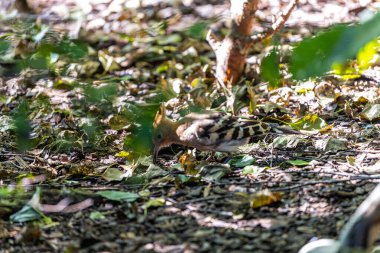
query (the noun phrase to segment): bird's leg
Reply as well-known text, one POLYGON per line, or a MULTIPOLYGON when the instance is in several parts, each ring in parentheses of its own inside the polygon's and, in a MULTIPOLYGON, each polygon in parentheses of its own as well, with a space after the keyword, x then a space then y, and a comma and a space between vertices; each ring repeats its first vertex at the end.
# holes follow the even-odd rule
POLYGON ((209 162, 213 159, 211 158, 214 158, 216 152, 215 151, 211 151, 211 154, 207 157, 205 161, 208 162, 209 162))
POLYGON ((173 158, 173 160, 177 160, 175 161, 179 160, 179 159, 184 152, 183 150, 179 151, 173 158))

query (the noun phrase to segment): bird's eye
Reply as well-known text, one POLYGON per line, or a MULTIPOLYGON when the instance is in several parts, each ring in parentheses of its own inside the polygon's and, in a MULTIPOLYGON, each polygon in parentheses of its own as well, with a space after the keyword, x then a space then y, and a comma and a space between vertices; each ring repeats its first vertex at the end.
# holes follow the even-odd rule
POLYGON ((157 136, 158 139, 161 139, 162 137, 161 133, 160 135, 159 133, 157 136))

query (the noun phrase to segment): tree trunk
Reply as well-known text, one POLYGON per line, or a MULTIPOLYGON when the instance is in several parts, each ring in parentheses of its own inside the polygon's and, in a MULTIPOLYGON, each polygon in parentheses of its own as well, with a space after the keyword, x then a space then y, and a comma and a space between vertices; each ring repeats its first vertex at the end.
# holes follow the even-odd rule
POLYGON ((33 10, 30 8, 28 3, 27 0, 15 0, 13 7, 14 8, 19 12, 22 13, 33 13, 33 10))
POLYGON ((231 31, 227 37, 223 40, 222 44, 216 52, 217 62, 216 75, 225 83, 229 84, 229 83, 233 84, 238 81, 244 69, 246 57, 251 46, 250 38, 254 22, 254 14, 257 10, 258 0, 253 0, 237 1, 233 0, 231 3, 232 24, 231 31))
POLYGON ((254 15, 258 7, 259 0, 231 0, 231 18, 232 22, 230 32, 226 38, 221 42, 219 42, 214 33, 210 30, 207 36, 207 40, 214 51, 216 55, 217 64, 216 69, 216 76, 218 81, 228 86, 234 85, 239 81, 240 77, 243 72, 247 55, 253 43, 257 42, 272 35, 277 31, 282 28, 285 22, 294 8, 298 0, 291 0, 287 9, 280 16, 273 25, 271 29, 267 31, 262 35, 254 37, 251 35, 254 23, 255 16, 254 15))

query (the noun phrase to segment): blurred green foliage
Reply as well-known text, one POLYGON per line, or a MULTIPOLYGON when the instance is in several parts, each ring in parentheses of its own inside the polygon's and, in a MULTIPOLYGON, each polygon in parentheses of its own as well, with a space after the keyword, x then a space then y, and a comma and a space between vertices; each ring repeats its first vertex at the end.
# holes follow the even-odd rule
POLYGON ((52 222, 51 218, 43 214, 43 213, 40 209, 41 188, 37 187, 35 192, 32 197, 27 204, 22 207, 19 211, 15 213, 10 216, 10 221, 15 222, 26 222, 40 220, 44 223, 47 224, 51 224, 52 222))
POLYGON ((92 146, 95 142, 97 138, 97 136, 101 137, 102 135, 103 134, 99 132, 99 126, 100 124, 98 119, 94 117, 88 117, 86 118, 82 118, 82 120, 79 126, 85 134, 87 142, 85 143, 88 144, 90 146, 92 146))
POLYGON ((9 48, 10 46, 10 42, 3 40, 0 39, 0 54, 4 54, 9 48))
POLYGON ((262 61, 260 68, 261 70, 261 77, 266 81, 269 83, 268 88, 272 89, 280 87, 282 78, 279 69, 279 58, 278 51, 274 48, 262 61))
POLYGON ((0 68, 5 68, 7 71, 2 71, 7 75, 15 75, 27 68, 43 70, 44 69, 53 69, 58 60, 66 59, 70 61, 70 62, 78 60, 84 57, 88 54, 88 45, 82 41, 76 40, 71 40, 67 37, 53 30, 48 26, 44 25, 40 25, 33 23, 24 23, 20 24, 15 24, 12 28, 13 30, 0 35, 0 68), (5 63, 7 65, 1 65, 5 63))
POLYGON ((38 46, 35 53, 29 55, 24 59, 20 61, 22 69, 28 68, 39 69, 48 69, 61 58, 66 57, 71 60, 75 60, 79 59, 83 57, 87 54, 87 46, 83 43, 78 41, 78 42, 74 41, 64 40, 57 44, 43 43, 38 46))
POLYGON ((28 103, 26 101, 22 101, 16 110, 14 115, 13 116, 14 131, 16 135, 17 145, 19 151, 23 152, 27 151, 30 147, 31 146, 30 139, 31 128, 29 118, 28 120, 29 107, 28 103))
POLYGON ((141 154, 150 154, 152 147, 152 126, 155 115, 159 107, 158 103, 153 104, 139 104, 141 105, 133 104, 129 104, 128 108, 124 111, 124 115, 134 123, 131 128, 131 132, 126 138, 124 142, 124 149, 133 151, 136 155, 141 154))
POLYGON ((117 96, 118 92, 118 86, 114 83, 110 83, 97 87, 90 85, 85 85, 83 88, 85 98, 82 102, 81 110, 92 107, 92 110, 84 110, 81 114, 85 113, 81 119, 79 126, 85 135, 85 144, 90 146, 94 145, 96 141, 102 138, 103 134, 101 131, 101 124, 100 120, 110 114, 113 110, 113 103, 117 96))
POLYGON ((291 128, 297 130, 308 130, 310 131, 315 130, 319 130, 327 126, 327 124, 323 119, 319 117, 315 114, 308 114, 294 122, 290 124, 291 128))
POLYGON ((185 29, 185 35, 186 35, 192 38, 200 40, 206 38, 207 30, 208 32, 208 27, 210 23, 210 21, 200 21, 193 24, 185 29))
POLYGON ((380 35, 380 13, 377 13, 370 19, 362 23, 354 25, 339 25, 332 28, 325 32, 320 33, 314 37, 303 40, 294 50, 290 62, 290 70, 293 75, 293 78, 299 80, 319 76, 329 71, 334 64, 341 64, 350 59, 354 58, 361 48, 378 36, 380 35))
POLYGON ((101 110, 102 109, 106 110, 107 109, 103 107, 107 105, 108 104, 112 104, 113 100, 116 98, 117 94, 117 90, 118 88, 116 84, 112 83, 108 84, 106 84, 102 86, 96 87, 89 85, 84 86, 83 88, 86 101, 89 105, 94 104, 99 105, 101 110))

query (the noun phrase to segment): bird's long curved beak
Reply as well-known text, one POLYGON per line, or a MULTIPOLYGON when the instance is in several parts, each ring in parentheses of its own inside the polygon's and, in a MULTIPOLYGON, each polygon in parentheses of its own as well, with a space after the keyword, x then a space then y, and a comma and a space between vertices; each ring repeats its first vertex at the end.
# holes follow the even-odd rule
POLYGON ((157 145, 154 146, 153 157, 153 164, 157 164, 157 160, 158 154, 160 150, 160 147, 157 145))

